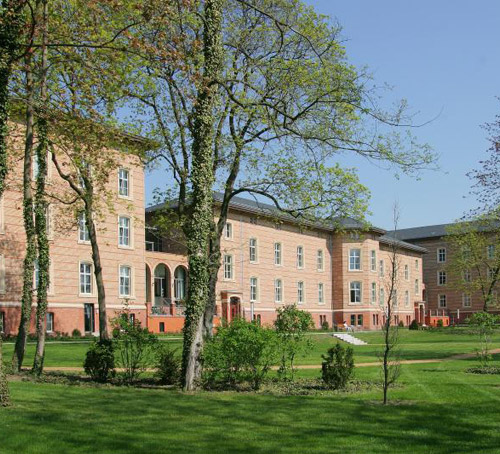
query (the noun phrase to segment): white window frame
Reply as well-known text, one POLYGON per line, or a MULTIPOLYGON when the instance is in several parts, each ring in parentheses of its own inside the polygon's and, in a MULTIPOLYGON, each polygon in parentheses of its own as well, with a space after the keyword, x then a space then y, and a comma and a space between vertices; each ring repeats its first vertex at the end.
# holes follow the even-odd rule
POLYGON ((234 280, 234 262, 233 255, 229 254, 224 254, 223 260, 223 264, 224 280, 228 280, 230 281, 234 280))
POLYGON ((379 277, 384 277, 385 273, 385 263, 383 259, 380 259, 379 262, 379 277))
POLYGON ((420 284, 419 279, 415 279, 414 286, 414 294, 417 296, 419 296, 420 292, 420 284))
POLYGON ((405 292, 405 307, 409 307, 410 305, 410 293, 407 289, 405 292))
POLYGON ((232 222, 226 222, 224 226, 224 239, 228 240, 232 240, 233 238, 233 226, 232 222))
POLYGON ((304 304, 306 300, 305 295, 305 285, 304 281, 297 281, 297 303, 300 304, 304 304))
POLYGON ((437 285, 439 286, 443 286, 447 285, 447 275, 446 271, 440 270, 437 273, 437 285))
POLYGON ((471 282, 471 273, 469 269, 467 269, 463 271, 463 281, 466 282, 471 282))
POLYGON ((324 271, 324 253, 323 249, 318 249, 317 252, 317 271, 324 271))
POLYGON ((404 276, 406 281, 409 281, 410 277, 409 269, 409 265, 407 264, 405 264, 404 267, 404 276))
POLYGON ((118 196, 121 198, 131 199, 131 172, 129 168, 121 167, 118 170, 118 196), (125 181, 126 183, 127 184, 123 185, 127 190, 125 194, 122 194, 122 185, 122 181, 125 181), (127 177, 125 178, 127 179, 122 178, 122 172, 126 172, 127 177))
POLYGON ((437 263, 444 263, 446 262, 446 258, 447 252, 446 248, 442 247, 441 247, 437 249, 437 263))
POLYGON ((376 250, 371 250, 370 255, 370 265, 372 273, 377 271, 377 257, 376 250))
POLYGON ((249 262, 252 263, 258 263, 258 242, 257 238, 250 238, 249 241, 249 262), (252 257, 253 254, 253 259, 252 257))
POLYGON ((324 284, 321 282, 319 282, 318 285, 318 304, 325 304, 324 293, 324 284))
POLYGON ((86 224, 86 216, 84 211, 79 212, 78 221, 78 243, 87 244, 91 243, 90 242, 90 238, 89 231, 86 224))
POLYGON ((362 304, 362 282, 360 281, 351 281, 349 284, 349 303, 352 304, 362 304), (358 296, 360 301, 356 301, 356 296, 358 296), (353 296, 352 292, 354 291, 354 297, 354 302, 352 296, 353 296), (355 285, 358 284, 360 285, 355 285), (358 288, 353 288, 356 287, 358 288))
POLYGON ((120 298, 129 298, 133 297, 133 269, 131 265, 125 264, 119 264, 119 277, 118 281, 119 287, 119 294, 120 298), (121 291, 126 287, 122 283, 122 279, 128 278, 128 285, 129 289, 128 293, 121 291), (130 270, 128 276, 121 272, 126 269, 130 270))
POLYGON ((283 265, 282 248, 282 243, 278 242, 274 242, 274 265, 277 266, 281 266, 283 265))
POLYGON ((0 254, 0 293, 1 295, 6 294, 6 271, 5 256, 2 254, 0 254))
POLYGON ((52 312, 46 312, 46 332, 49 333, 53 333, 54 331, 54 313, 52 312), (49 322, 50 319, 50 324, 49 322))
POLYGON ((447 308, 447 295, 445 294, 439 294, 438 297, 438 308, 441 309, 447 308), (442 305, 442 303, 444 300, 444 305, 442 305))
POLYGON ((250 280, 250 301, 253 302, 257 302, 259 298, 259 281, 258 277, 251 277, 250 280))
POLYGON ((283 303, 283 280, 279 278, 274 280, 274 295, 275 303, 283 303))
POLYGON ((490 281, 491 280, 493 279, 495 270, 492 268, 488 267, 487 272, 487 277, 490 281))
POLYGON ((118 218, 118 246, 121 248, 132 249, 132 220, 129 216, 121 215, 118 218), (126 220, 124 219, 128 220, 128 226, 122 226, 122 220, 126 220), (124 234, 125 230, 128 234, 126 238, 124 234), (127 237, 128 241, 126 244, 124 241, 127 237))
POLYGON ((79 296, 94 296, 93 267, 93 263, 89 261, 80 261, 78 266, 79 280, 79 296), (85 281, 83 284, 85 287, 85 291, 87 288, 87 283, 90 287, 90 292, 82 291, 83 286, 82 285, 82 276, 86 276, 89 275, 89 282, 85 281), (90 267, 87 274, 86 269, 82 274, 82 265, 90 267))
POLYGON ((379 291, 379 303, 381 306, 385 304, 385 290, 383 286, 380 286, 379 291))
POLYGON ((362 271, 361 262, 361 249, 359 248, 351 248, 353 249, 349 249, 349 271, 362 271))
POLYGON ((467 293, 463 293, 462 296, 462 305, 464 308, 468 308, 472 307, 472 300, 471 295, 467 293))
POLYGON ((418 270, 419 270, 419 261, 417 258, 415 261, 415 269, 418 270))
POLYGON ((303 269, 305 260, 304 259, 304 248, 302 245, 298 245, 297 248, 297 268, 299 269, 303 269))
POLYGON ((490 259, 494 259, 495 257, 495 245, 493 244, 491 244, 487 246, 487 258, 490 259))

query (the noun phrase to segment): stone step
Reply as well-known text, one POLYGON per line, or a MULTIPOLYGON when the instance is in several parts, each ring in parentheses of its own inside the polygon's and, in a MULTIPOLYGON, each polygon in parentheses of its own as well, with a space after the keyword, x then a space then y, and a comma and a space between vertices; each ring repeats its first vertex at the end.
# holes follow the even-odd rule
POLYGON ((366 345, 368 344, 364 341, 353 336, 353 335, 345 333, 334 333, 333 336, 347 343, 354 345, 366 345))

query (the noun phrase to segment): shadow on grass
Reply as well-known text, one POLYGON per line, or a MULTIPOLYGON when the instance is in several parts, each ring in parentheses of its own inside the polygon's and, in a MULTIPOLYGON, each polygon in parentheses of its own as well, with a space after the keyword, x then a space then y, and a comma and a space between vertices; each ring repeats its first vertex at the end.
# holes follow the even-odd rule
POLYGON ((0 410, 0 427, 8 430, 3 434, 0 452, 47 453, 177 453, 305 453, 309 452, 404 453, 447 453, 498 452, 500 437, 494 415, 498 415, 498 402, 490 401, 473 404, 436 404, 398 401, 397 405, 383 406, 361 397, 333 398, 294 396, 281 397, 230 393, 211 393, 185 394, 175 391, 116 388, 71 387, 58 385, 16 382, 11 385, 15 406, 10 410, 0 410))

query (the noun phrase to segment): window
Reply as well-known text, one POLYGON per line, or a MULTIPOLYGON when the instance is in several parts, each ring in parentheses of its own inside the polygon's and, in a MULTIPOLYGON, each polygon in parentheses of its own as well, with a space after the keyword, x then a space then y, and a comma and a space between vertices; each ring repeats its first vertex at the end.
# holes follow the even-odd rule
POLYGON ((45 207, 45 213, 46 231, 47 235, 49 238, 50 240, 52 233, 52 223, 51 221, 52 217, 51 215, 52 209, 50 204, 45 207))
POLYGON ((384 277, 385 271, 385 267, 384 260, 380 260, 379 263, 379 275, 380 277, 384 277))
POLYGON ((159 325, 159 331, 160 333, 164 333, 165 331, 165 322, 160 322, 159 325))
POLYGON ((6 272, 5 259, 4 255, 0 255, 0 294, 5 294, 6 292, 6 272))
POLYGON ((362 314, 358 314, 357 317, 357 326, 363 326, 363 316, 362 314))
POLYGON ((350 319, 350 324, 351 326, 355 326, 356 324, 356 316, 355 314, 351 314, 350 319))
POLYGON ((231 255, 224 255, 224 261, 223 259, 224 265, 224 279, 228 280, 232 280, 234 275, 233 271, 233 256, 231 255))
POLYGON ((304 253, 303 246, 298 246, 297 249, 297 268, 303 268, 304 266, 304 253))
POLYGON ((48 333, 52 333, 54 330, 54 313, 50 312, 47 312, 46 315, 46 332, 48 333))
POLYGON ((404 267, 404 274, 405 280, 409 280, 409 267, 406 263, 404 267))
POLYGON ((319 327, 322 328, 327 325, 326 315, 321 315, 320 313, 319 318, 319 327))
POLYGON ((381 287, 379 291, 379 303, 380 305, 384 305, 385 303, 385 292, 384 288, 381 287))
POLYGON ((471 275, 470 270, 466 269, 468 270, 464 270, 463 274, 463 278, 464 282, 471 282, 471 275))
POLYGON ((80 263, 80 279, 79 277, 80 285, 80 294, 85 295, 90 295, 93 293, 92 288, 92 265, 89 263, 82 262, 84 263, 80 263))
POLYGON ((130 195, 130 177, 129 170, 121 168, 119 170, 119 195, 125 197, 129 197, 130 195))
POLYGON ((274 261, 275 265, 282 265, 282 248, 281 243, 275 243, 274 246, 274 261))
POLYGON ((40 276, 39 262, 38 259, 35 259, 34 264, 34 270, 33 289, 36 290, 37 290, 39 284, 40 276))
POLYGON ((324 260, 323 249, 322 251, 321 249, 317 251, 317 270, 319 271, 323 271, 324 269, 324 260))
POLYGON ((38 157, 37 153, 34 153, 32 157, 32 177, 34 180, 37 179, 39 172, 39 168, 38 157))
POLYGON ((419 281, 417 278, 415 281, 414 291, 415 295, 419 295, 420 292, 419 287, 419 281))
POLYGON ((394 307, 398 307, 399 302, 398 299, 398 294, 396 289, 394 289, 392 295, 392 303, 394 307))
POLYGON ((86 223, 86 217, 84 212, 80 212, 78 219, 78 238, 80 242, 89 242, 90 240, 89 232, 86 223))
POLYGON ((361 270, 361 250, 359 249, 351 249, 349 252, 349 270, 352 271, 361 270))
POLYGON ((255 277, 251 277, 250 280, 250 301, 254 302, 258 300, 258 279, 255 277))
POLYGON ((356 281, 350 283, 350 302, 353 303, 361 303, 361 282, 356 281))
POLYGON ((465 292, 462 296, 463 307, 471 307, 471 295, 469 294, 465 294, 465 292))
POLYGON ((252 237, 249 241, 249 261, 252 263, 256 263, 258 259, 257 244, 257 239, 253 238, 252 237))
POLYGON ((225 224, 224 231, 224 238, 227 239, 232 239, 233 237, 233 228, 232 223, 228 222, 225 224))
POLYGON ((465 259, 466 260, 471 258, 471 251, 469 246, 463 246, 462 249, 462 253, 463 259, 465 259))
POLYGON ((281 303, 283 300, 283 291, 282 280, 280 279, 276 279, 275 282, 275 302, 277 303, 281 303))
POLYGON ((445 294, 441 294, 438 296, 439 308, 446 308, 447 306, 447 299, 445 294))
POLYGON ((419 261, 417 258, 415 261, 415 269, 418 270, 419 268, 419 261))
POLYGON ((438 263, 442 263, 446 262, 446 249, 444 248, 438 248, 437 251, 437 261, 438 263))
POLYGON ((447 279, 447 275, 445 271, 439 271, 438 274, 438 285, 446 285, 447 279))
POLYGON ((120 265, 119 274, 119 290, 120 296, 131 296, 131 270, 130 266, 120 265))
POLYGON ((408 307, 410 306, 410 295, 408 290, 406 290, 405 293, 405 306, 408 307))
POLYGON ((125 216, 120 216, 119 219, 119 246, 130 247, 130 218, 125 216))
POLYGON ((371 287, 371 301, 372 303, 376 303, 377 295, 377 286, 375 282, 372 282, 371 287))
POLYGON ((298 283, 297 281, 297 301, 299 304, 304 303, 305 299, 304 283, 303 281, 299 281, 298 283))
POLYGON ((254 322, 255 320, 260 327, 262 322, 261 319, 261 314, 254 314, 254 322))
POLYGON ((376 272, 376 251, 372 249, 370 258, 371 270, 372 272, 376 272))
POLYGON ((487 275, 489 280, 493 280, 495 276, 495 269, 492 268, 488 268, 487 275))
POLYGON ((2 333, 2 335, 5 331, 5 321, 6 317, 5 316, 5 312, 3 311, 1 312, 0 313, 0 333, 2 333))
POLYGON ((324 304, 324 284, 322 283, 318 283, 318 303, 320 304, 324 304))
POLYGON ((490 259, 494 259, 495 257, 495 245, 488 245, 487 250, 487 258, 490 259))
POLYGON ((95 330, 94 306, 94 304, 91 304, 87 303, 85 304, 84 305, 84 331, 88 333, 93 333, 95 330))

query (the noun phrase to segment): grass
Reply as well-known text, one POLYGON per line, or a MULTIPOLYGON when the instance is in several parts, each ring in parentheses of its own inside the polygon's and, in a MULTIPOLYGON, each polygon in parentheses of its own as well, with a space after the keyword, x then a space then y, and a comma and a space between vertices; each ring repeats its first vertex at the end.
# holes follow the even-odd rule
MULTIPOLYGON (((500 379, 498 375, 477 375, 464 372, 476 363, 474 359, 438 363, 403 365, 398 387, 390 391, 391 406, 381 406, 381 390, 377 388, 350 394, 291 396, 229 392, 184 394, 176 390, 97 386, 78 386, 12 381, 10 385, 14 407, 0 410, 0 453, 46 454, 96 452, 100 454, 117 453, 125 454, 158 453, 346 453, 410 453, 415 454, 480 453, 485 454, 500 453, 500 411, 500 379)), ((461 331, 410 332, 402 330, 402 352, 405 359, 439 358, 459 353, 473 352, 476 346, 476 338, 461 331)), ((47 365, 80 365, 87 344, 49 344, 47 348, 47 365)), ((381 333, 360 333, 359 337, 369 341, 369 346, 355 347, 355 361, 360 362, 375 361, 381 333)), ((326 335, 312 334, 314 349, 301 363, 320 364, 320 354, 337 341, 326 335)), ((356 368, 356 379, 376 382, 380 377, 379 367, 356 368)), ((299 377, 318 377, 319 369, 299 370, 299 377)), ((499 347, 500 337, 497 333, 494 338, 494 347, 499 347)), ((495 355, 493 365, 500 366, 500 355, 495 355)))

